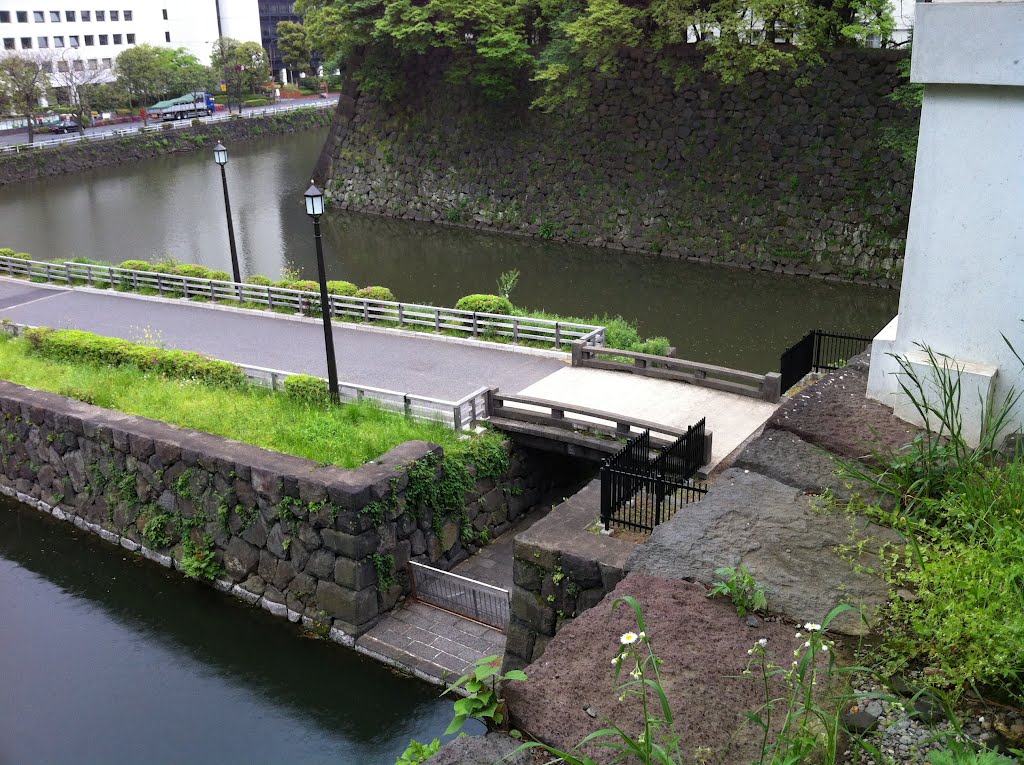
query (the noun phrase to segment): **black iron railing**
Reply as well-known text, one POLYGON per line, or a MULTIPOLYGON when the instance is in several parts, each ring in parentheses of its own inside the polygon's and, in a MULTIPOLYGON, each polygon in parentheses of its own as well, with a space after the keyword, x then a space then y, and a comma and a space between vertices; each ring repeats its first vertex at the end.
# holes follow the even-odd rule
POLYGON ((509 624, 509 606, 510 596, 507 590, 415 562, 410 562, 414 592, 414 597, 418 600, 495 628, 504 632, 509 624))
POLYGON ((872 342, 872 338, 827 332, 817 329, 809 332, 800 340, 782 353, 780 360, 781 385, 782 391, 786 391, 800 381, 807 373, 839 369, 846 365, 850 359, 867 349, 872 342))
POLYGON ((678 481, 684 481, 692 478, 706 461, 705 456, 705 432, 706 418, 702 418, 697 424, 688 427, 687 432, 659 454, 652 463, 653 474, 665 476, 678 481))

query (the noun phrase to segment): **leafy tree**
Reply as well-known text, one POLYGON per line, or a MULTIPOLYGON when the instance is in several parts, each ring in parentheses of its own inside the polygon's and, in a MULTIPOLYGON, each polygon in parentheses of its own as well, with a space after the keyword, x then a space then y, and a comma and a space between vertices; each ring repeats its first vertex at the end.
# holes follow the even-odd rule
POLYGON ((91 89, 103 81, 109 70, 90 67, 85 60, 78 55, 78 49, 66 48, 63 55, 54 57, 52 79, 54 86, 72 110, 77 122, 79 133, 85 134, 86 115, 91 114, 93 104, 90 98, 94 93, 91 89))
POLYGON ((46 71, 50 62, 49 56, 39 52, 23 51, 14 54, 9 54, 0 59, 0 91, 5 94, 0 100, 5 100, 13 112, 27 119, 29 143, 34 143, 35 125, 35 117, 39 113, 41 101, 50 95, 50 82, 46 71))
POLYGON ((214 76, 227 83, 234 91, 241 110, 241 95, 246 92, 251 93, 259 91, 262 85, 270 79, 271 72, 266 53, 258 42, 243 42, 227 37, 221 37, 214 43, 211 55, 211 68, 214 76))
POLYGON ((653 53, 661 69, 679 84, 693 75, 691 58, 681 53, 691 43, 704 53, 704 68, 727 82, 736 82, 752 71, 771 71, 800 64, 820 64, 824 50, 832 46, 862 41, 875 34, 885 42, 894 28, 887 0, 297 0, 296 11, 302 14, 311 46, 343 66, 362 88, 393 96, 401 86, 401 70, 434 49, 446 49, 447 75, 454 81, 471 84, 497 98, 513 92, 524 74, 531 74, 543 90, 534 105, 550 110, 568 101, 585 102, 593 72, 612 77, 622 65, 624 47, 653 53))
POLYGON ((208 89, 211 82, 211 70, 201 64, 198 59, 185 48, 171 49, 145 44, 141 44, 130 48, 119 54, 115 60, 114 72, 119 86, 127 95, 128 99, 137 106, 145 108, 161 100, 182 95, 191 91, 208 89))
POLYGON ((302 72, 312 72, 312 53, 305 27, 299 23, 288 21, 282 21, 277 24, 277 43, 282 55, 283 62, 291 70, 302 72))

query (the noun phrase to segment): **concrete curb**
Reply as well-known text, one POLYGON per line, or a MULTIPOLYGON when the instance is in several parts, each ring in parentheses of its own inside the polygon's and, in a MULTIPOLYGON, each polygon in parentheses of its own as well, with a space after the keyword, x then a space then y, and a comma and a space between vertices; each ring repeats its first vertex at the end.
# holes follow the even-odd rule
MULTIPOLYGON (((43 283, 28 282, 22 279, 0 276, 0 281, 13 284, 29 284, 34 287, 64 292, 79 292, 175 305, 253 315, 320 326, 323 322, 316 318, 288 315, 260 309, 249 309, 174 298, 126 293, 82 286, 68 287, 43 283)), ((385 334, 444 343, 564 360, 568 364, 572 356, 567 352, 455 337, 383 327, 368 326, 352 322, 333 321, 334 326, 361 332, 385 334)))

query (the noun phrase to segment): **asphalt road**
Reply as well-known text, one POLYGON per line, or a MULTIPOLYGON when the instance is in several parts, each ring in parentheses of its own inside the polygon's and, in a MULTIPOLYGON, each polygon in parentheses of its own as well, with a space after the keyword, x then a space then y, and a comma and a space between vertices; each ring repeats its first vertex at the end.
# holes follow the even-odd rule
MULTIPOLYGON (((227 311, 195 303, 163 303, 122 294, 45 289, 14 280, 0 279, 0 317, 30 325, 77 329, 170 348, 195 351, 221 359, 285 371, 327 377, 322 323, 297 321, 253 311, 227 311)), ((447 342, 423 334, 373 332, 350 325, 334 324, 339 381, 455 401, 484 386, 495 386, 508 393, 518 392, 567 365, 559 359, 447 342)))

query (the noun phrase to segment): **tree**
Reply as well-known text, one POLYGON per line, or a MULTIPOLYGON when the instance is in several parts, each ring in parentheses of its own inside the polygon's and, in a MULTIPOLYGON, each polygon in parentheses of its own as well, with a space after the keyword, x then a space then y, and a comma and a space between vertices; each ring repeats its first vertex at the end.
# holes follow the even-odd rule
POLYGON ((35 125, 35 118, 41 108, 40 103, 50 95, 50 82, 46 71, 49 57, 39 52, 23 51, 16 54, 9 54, 0 59, 0 90, 6 94, 5 99, 14 113, 24 117, 28 124, 29 143, 34 143, 35 125))
POLYGON ((277 43, 281 53, 283 63, 291 70, 299 72, 313 72, 312 53, 305 27, 299 23, 287 21, 280 21, 277 26, 277 43))
POLYGON ((115 60, 114 72, 119 84, 128 95, 129 100, 139 107, 145 108, 168 97, 176 97, 191 91, 208 89, 211 79, 210 69, 202 65, 196 57, 184 48, 172 49, 145 44, 141 44, 128 49, 119 54, 115 60))
POLYGON ((92 106, 90 99, 92 92, 91 88, 98 85, 106 79, 109 70, 88 66, 86 61, 79 56, 77 48, 65 48, 62 54, 54 57, 52 79, 54 87, 62 89, 68 104, 73 108, 80 134, 84 134, 87 114, 91 114, 92 106))
POLYGON ((240 42, 232 38, 220 37, 214 44, 211 56, 211 68, 215 76, 227 83, 234 90, 240 112, 241 106, 242 94, 246 92, 250 93, 259 92, 262 85, 270 79, 270 69, 264 49, 257 42, 240 42))
POLYGON ((524 75, 531 75, 543 91, 533 104, 549 110, 569 101, 585 102, 593 75, 613 76, 622 64, 624 48, 653 54, 661 69, 679 84, 693 74, 688 47, 695 46, 704 53, 703 66, 726 82, 737 82, 752 71, 772 71, 801 64, 821 64, 825 49, 878 36, 884 41, 893 28, 887 0, 297 0, 296 11, 302 14, 311 46, 349 69, 361 88, 394 95, 403 68, 437 47, 448 51, 447 72, 450 79, 475 86, 498 98, 514 91, 524 75))

